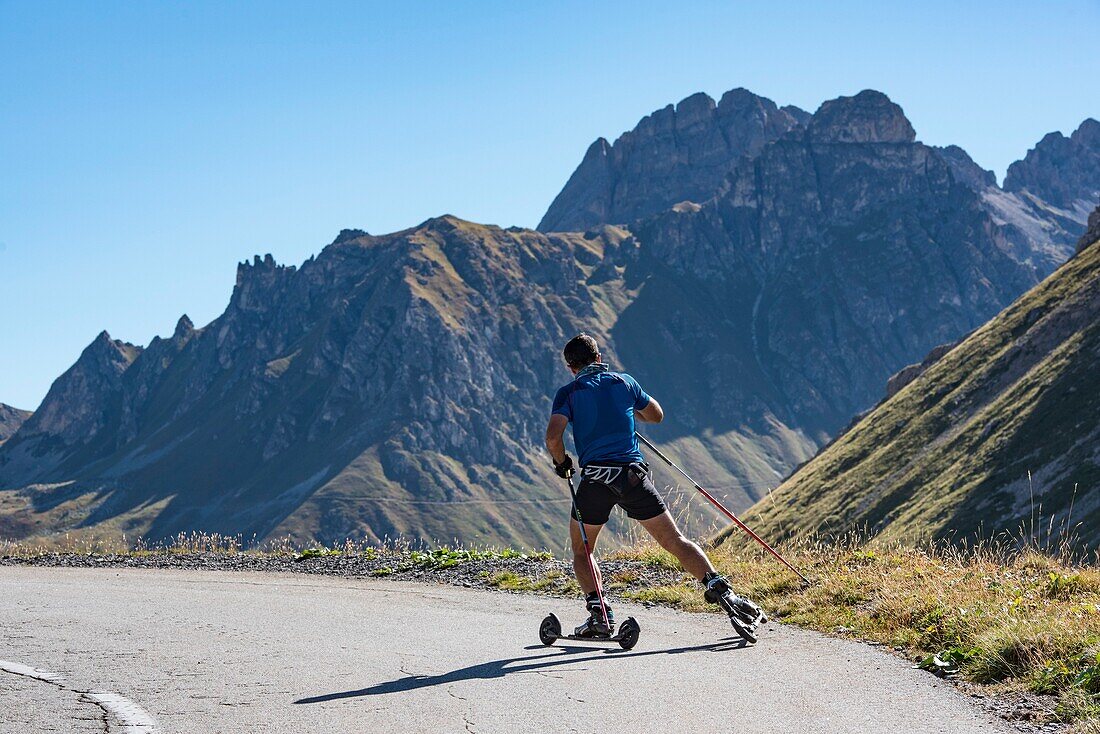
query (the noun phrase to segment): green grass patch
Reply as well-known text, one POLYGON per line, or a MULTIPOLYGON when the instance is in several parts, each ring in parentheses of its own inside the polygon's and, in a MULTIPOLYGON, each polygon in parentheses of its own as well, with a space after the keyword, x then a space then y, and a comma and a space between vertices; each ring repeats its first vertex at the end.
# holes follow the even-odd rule
POLYGON ((550 572, 539 577, 535 578, 512 571, 502 571, 491 575, 488 580, 489 585, 504 590, 515 591, 542 592, 566 585, 563 575, 558 572, 550 572))
POLYGON ((340 555, 341 551, 322 547, 311 547, 303 550, 297 555, 295 560, 300 561, 317 558, 340 555))

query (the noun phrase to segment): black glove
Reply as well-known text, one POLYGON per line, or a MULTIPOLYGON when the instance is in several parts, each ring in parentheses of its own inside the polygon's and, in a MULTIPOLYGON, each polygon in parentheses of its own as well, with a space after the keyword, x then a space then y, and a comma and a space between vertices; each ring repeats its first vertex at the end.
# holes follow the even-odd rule
POLYGON ((570 456, 566 454, 563 460, 559 463, 555 463, 554 466, 555 472, 561 477, 567 479, 571 478, 574 473, 574 465, 570 456))

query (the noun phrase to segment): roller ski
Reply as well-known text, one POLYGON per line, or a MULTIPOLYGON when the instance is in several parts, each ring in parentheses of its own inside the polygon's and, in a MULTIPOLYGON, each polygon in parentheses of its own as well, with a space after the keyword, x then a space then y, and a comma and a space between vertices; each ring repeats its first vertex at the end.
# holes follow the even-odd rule
POLYGON ((734 594, 725 578, 711 571, 702 579, 705 586, 704 596, 707 602, 719 605, 728 614, 731 624, 740 637, 752 645, 757 642, 757 629, 768 621, 764 612, 752 601, 734 594))
POLYGON ((560 620, 553 614, 548 615, 542 622, 539 629, 539 637, 544 645, 552 645, 559 639, 564 639, 588 642, 602 642, 617 643, 624 649, 628 650, 634 647, 640 635, 640 627, 632 617, 626 619, 615 634, 614 618, 610 606, 601 603, 599 596, 594 592, 586 598, 589 618, 574 630, 573 634, 563 634, 560 620))

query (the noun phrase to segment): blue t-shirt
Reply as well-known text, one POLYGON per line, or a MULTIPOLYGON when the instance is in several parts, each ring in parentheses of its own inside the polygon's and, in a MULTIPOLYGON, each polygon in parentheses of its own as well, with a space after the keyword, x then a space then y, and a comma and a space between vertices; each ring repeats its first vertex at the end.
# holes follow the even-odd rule
POLYGON ((586 368, 574 381, 558 390, 553 403, 552 414, 564 415, 571 423, 580 466, 596 463, 630 463, 643 460, 635 433, 635 411, 645 409, 651 398, 629 374, 612 372, 601 364, 604 369, 586 368))

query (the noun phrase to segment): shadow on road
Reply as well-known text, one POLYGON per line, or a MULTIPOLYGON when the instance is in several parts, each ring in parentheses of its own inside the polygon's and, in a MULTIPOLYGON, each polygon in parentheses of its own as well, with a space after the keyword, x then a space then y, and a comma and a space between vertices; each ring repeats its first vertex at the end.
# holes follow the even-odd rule
MULTIPOLYGON (((507 658, 465 667, 437 675, 411 675, 360 689, 326 694, 295 700, 293 704, 311 704, 343 699, 403 692, 467 680, 500 678, 508 674, 530 672, 561 665, 593 661, 622 660, 628 658, 696 652, 719 652, 739 649, 745 646, 745 642, 739 638, 728 638, 715 643, 637 652, 628 652, 610 648, 585 657, 578 657, 579 654, 595 652, 592 647, 571 646, 556 646, 546 654, 507 658)), ((524 649, 547 649, 539 645, 530 646, 524 649)))

